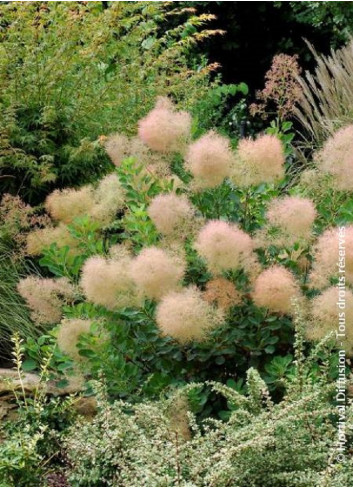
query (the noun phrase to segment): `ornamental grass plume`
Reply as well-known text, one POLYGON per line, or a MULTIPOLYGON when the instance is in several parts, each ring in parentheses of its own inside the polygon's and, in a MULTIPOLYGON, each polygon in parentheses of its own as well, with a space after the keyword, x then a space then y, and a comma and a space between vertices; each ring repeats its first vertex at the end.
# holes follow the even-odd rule
POLYGON ((345 333, 346 338, 342 337, 346 348, 352 355, 353 349, 353 293, 348 289, 341 289, 336 286, 332 286, 311 301, 310 318, 306 330, 306 335, 309 340, 319 340, 326 336, 331 331, 345 333))
POLYGON ((330 284, 330 279, 339 273, 338 263, 340 255, 344 262, 344 267, 346 282, 353 285, 353 226, 346 226, 343 231, 340 231, 340 228, 334 228, 328 229, 319 237, 317 242, 313 248, 313 258, 314 260, 312 270, 309 277, 309 282, 312 287, 320 289, 330 284))
POLYGON ((159 232, 167 236, 184 237, 189 234, 192 230, 195 211, 192 205, 189 201, 186 196, 173 193, 161 194, 153 198, 148 208, 148 214, 159 232))
POLYGON ((348 126, 340 129, 324 143, 323 148, 313 156, 319 170, 333 176, 335 186, 340 190, 345 191, 353 191, 353 125, 348 126))
POLYGON ((230 281, 222 277, 218 277, 213 279, 206 283, 206 289, 203 294, 203 299, 209 303, 214 304, 224 311, 228 310, 232 307, 241 304, 242 298, 241 294, 236 288, 234 284, 230 281))
POLYGON ((157 308, 156 315, 156 322, 163 336, 170 336, 182 343, 187 343, 193 340, 200 341, 204 339, 209 331, 221 324, 224 318, 222 312, 203 300, 202 296, 202 292, 195 287, 191 286, 180 291, 174 291, 164 296, 157 308))
POLYGON ((220 273, 226 270, 235 270, 241 268, 247 269, 250 262, 254 266, 254 257, 253 252, 254 244, 250 236, 233 224, 218 220, 210 220, 200 231, 194 246, 200 256, 205 260, 210 271, 214 273, 220 273))
POLYGON ((45 207, 47 211, 54 220, 69 224, 77 217, 90 213, 95 203, 93 187, 90 184, 89 186, 85 186, 77 190, 71 189, 56 190, 47 196, 45 203, 45 207))
POLYGON ((231 168, 234 157, 228 139, 212 131, 209 132, 190 145, 186 157, 186 167, 194 177, 194 183, 196 187, 203 188, 212 188, 221 184, 225 178, 230 175, 231 168))
POLYGON ((155 107, 148 113, 146 117, 140 120, 138 124, 138 134, 141 140, 152 150, 164 153, 178 152, 182 151, 186 143, 190 136, 191 126, 191 116, 187 112, 181 111, 176 111, 174 106, 170 100, 166 97, 158 97, 155 107))
POLYGON ((140 254, 131 262, 130 272, 130 276, 136 285, 138 290, 148 298, 158 300, 164 295, 171 291, 178 289, 185 272, 185 265, 182 260, 164 250, 154 247, 150 247, 142 250, 140 254))
POLYGON ((111 310, 118 308, 139 306, 141 302, 134 285, 129 275, 129 269, 131 261, 128 257, 122 257, 118 259, 106 259, 100 256, 91 256, 83 265, 80 284, 85 295, 88 300, 95 304, 103 306, 111 310))
POLYGON ((73 360, 78 361, 81 359, 77 345, 81 335, 90 333, 91 324, 91 320, 86 320, 74 318, 75 319, 65 319, 60 323, 57 337, 57 341, 59 349, 64 353, 71 357, 73 360))
POLYGON ((293 301, 302 302, 302 297, 299 286, 291 272, 282 266, 276 265, 263 271, 257 278, 254 284, 254 289, 252 295, 252 299, 257 306, 267 308, 269 311, 281 314, 289 314, 293 313, 293 301))
POLYGON ((284 150, 281 142, 275 135, 266 135, 259 136, 256 140, 246 139, 240 140, 232 168, 231 174, 231 178, 234 183, 239 186, 246 187, 253 185, 258 185, 262 183, 276 183, 284 177, 284 167, 285 159, 284 150))
MULTIPOLYGON (((312 236, 312 227, 317 215, 314 204, 310 199, 298 197, 286 196, 288 197, 273 199, 270 203, 266 216, 268 222, 264 229, 264 238, 267 242, 270 240, 272 244, 280 246, 289 246, 299 241, 308 241, 312 236)), ((259 234, 261 236, 263 234, 261 230, 259 234)))
POLYGON ((43 324, 48 323, 55 323, 61 320, 62 314, 62 307, 74 299, 75 293, 75 289, 70 283, 67 278, 52 279, 48 278, 42 278, 35 276, 29 276, 19 281, 17 288, 20 294, 25 300, 32 313, 31 314, 33 321, 43 324))

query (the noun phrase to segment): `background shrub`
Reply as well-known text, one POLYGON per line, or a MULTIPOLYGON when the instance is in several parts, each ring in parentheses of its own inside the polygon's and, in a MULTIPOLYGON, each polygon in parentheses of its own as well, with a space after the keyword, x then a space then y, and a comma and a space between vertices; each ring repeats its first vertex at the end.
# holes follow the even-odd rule
POLYGON ((203 30, 203 26, 212 16, 197 16, 192 9, 175 10, 167 4, 138 2, 112 3, 107 10, 102 2, 50 4, 35 2, 29 5, 8 3, 1 6, 0 34, 1 46, 0 78, 1 90, 0 145, 1 191, 17 192, 28 201, 38 203, 54 185, 59 187, 93 181, 108 170, 110 164, 99 142, 99 137, 114 130, 134 131, 137 120, 149 109, 156 95, 169 94, 183 106, 189 108, 205 94, 211 68, 202 58, 190 59, 188 54, 191 47, 218 31, 203 30))

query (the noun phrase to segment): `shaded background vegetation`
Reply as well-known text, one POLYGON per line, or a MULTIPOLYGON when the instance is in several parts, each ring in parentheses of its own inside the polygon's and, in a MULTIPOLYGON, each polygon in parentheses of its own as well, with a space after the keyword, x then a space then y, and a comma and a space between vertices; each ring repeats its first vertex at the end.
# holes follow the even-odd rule
POLYGON ((224 35, 206 42, 201 48, 211 62, 216 61, 221 64, 222 79, 226 83, 235 83, 241 81, 245 81, 252 91, 262 86, 265 73, 270 67, 273 56, 278 53, 297 54, 304 69, 311 69, 314 65, 313 58, 307 47, 304 38, 313 44, 318 52, 327 53, 333 48, 337 48, 346 42, 352 30, 353 22, 353 6, 351 2, 336 1, 306 2, 263 2, 259 1, 247 2, 232 1, 228 2, 178 2, 185 7, 185 3, 196 8, 200 13, 213 13, 217 18, 211 23, 211 27, 216 27, 225 31, 224 35))

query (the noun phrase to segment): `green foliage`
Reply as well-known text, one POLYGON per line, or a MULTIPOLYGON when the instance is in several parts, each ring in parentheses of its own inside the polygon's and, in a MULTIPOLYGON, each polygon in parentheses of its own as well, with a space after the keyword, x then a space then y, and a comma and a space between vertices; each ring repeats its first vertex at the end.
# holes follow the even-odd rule
POLYGON ((162 192, 167 192, 173 189, 173 181, 169 182, 161 182, 153 176, 143 171, 144 167, 132 158, 128 158, 123 162, 121 166, 117 171, 122 185, 126 192, 126 203, 128 210, 117 225, 125 231, 119 235, 119 240, 124 240, 131 241, 137 251, 147 245, 151 245, 156 243, 158 237, 158 233, 155 228, 147 213, 148 203, 153 197, 162 192))
MULTIPOLYGON (((352 33, 353 9, 352 5, 338 1, 312 1, 307 3, 289 2, 293 12, 293 16, 297 22, 306 24, 324 32, 328 32, 332 38, 332 47, 337 48, 343 40, 343 42, 348 40, 352 33)), ((274 2, 279 8, 284 2, 274 2)))
POLYGON ((344 225, 349 223, 353 223, 353 203, 350 193, 335 188, 331 175, 320 175, 313 170, 309 170, 301 174, 301 179, 297 188, 303 196, 315 199, 319 215, 317 219, 317 227, 318 233, 329 227, 334 226, 344 225), (310 179, 312 184, 308 185, 310 179))
POLYGON ((204 31, 202 26, 213 17, 194 15, 187 10, 179 11, 159 2, 134 2, 112 3, 104 10, 102 2, 90 2, 86 4, 72 2, 45 4, 34 2, 26 5, 9 3, 1 5, 0 36, 1 43, 0 82, 1 87, 0 118, 0 191, 18 192, 31 202, 39 202, 53 186, 68 186, 93 181, 111 167, 99 141, 99 136, 122 130, 129 132, 135 130, 137 120, 146 113, 156 95, 170 95, 184 106, 189 107, 204 94, 210 71, 202 60, 194 60, 195 67, 189 66, 188 53, 191 46, 213 34, 212 30, 204 31))
POLYGON ((271 184, 263 184, 245 189, 231 184, 229 181, 213 189, 207 189, 192 196, 192 200, 205 218, 228 220, 239 223, 245 231, 253 231, 260 227, 264 223, 266 204, 273 198, 279 195, 279 190, 271 184))
MULTIPOLYGON (((154 304, 146 304, 142 311, 124 310, 114 314, 102 308, 94 310, 96 317, 104 318, 104 327, 110 334, 97 350, 94 336, 82 338, 79 343, 80 355, 89 362, 89 369, 92 375, 98 378, 101 371, 106 375, 109 395, 137 400, 142 395, 149 397, 157 397, 162 390, 168 390, 178 385, 211 379, 225 382, 230 379, 238 380, 244 377, 246 370, 251 365, 261 368, 271 362, 273 352, 277 349, 281 350, 292 341, 291 323, 279 319, 273 316, 267 316, 254 307, 249 306, 235 311, 236 319, 230 320, 226 326, 212 332, 206 342, 198 342, 182 347, 170 338, 161 338, 153 318, 154 304)), ((209 398, 206 413, 210 408, 217 414, 218 406, 209 407, 213 404, 209 398)), ((74 318, 78 310, 72 310, 71 314, 74 318)))
POLYGON ((41 478, 39 474, 35 472, 34 467, 38 467, 42 462, 42 458, 38 451, 38 444, 43 435, 41 430, 34 435, 31 427, 27 425, 17 429, 17 431, 12 433, 13 439, 10 438, 1 444, 0 451, 1 458, 0 463, 0 484, 4 487, 22 487, 40 484, 41 478))
POLYGON ((25 341, 23 345, 26 353, 26 360, 23 361, 22 368, 24 372, 39 371, 44 360, 49 358, 48 365, 48 376, 56 382, 57 387, 63 387, 67 385, 70 378, 74 371, 74 365, 72 360, 68 358, 65 354, 61 352, 56 343, 56 338, 54 334, 43 334, 35 339, 30 338, 25 341))
POLYGON ((195 136, 199 135, 204 131, 217 127, 220 131, 225 133, 236 139, 240 137, 244 131, 247 112, 246 97, 249 91, 248 86, 244 82, 237 84, 221 84, 209 89, 206 94, 195 106, 193 110, 195 117, 195 136))

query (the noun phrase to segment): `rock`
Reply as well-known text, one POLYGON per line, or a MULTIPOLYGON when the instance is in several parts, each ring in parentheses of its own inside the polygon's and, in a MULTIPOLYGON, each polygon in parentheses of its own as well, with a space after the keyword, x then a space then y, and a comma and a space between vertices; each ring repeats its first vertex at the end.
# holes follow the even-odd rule
POLYGON ((24 373, 22 377, 22 385, 21 387, 21 381, 19 380, 17 371, 10 369, 0 369, 0 396, 10 393, 8 397, 14 398, 12 393, 11 395, 12 390, 21 391, 23 387, 26 393, 31 393, 35 391, 39 388, 44 388, 48 395, 62 396, 76 393, 82 391, 84 379, 81 375, 74 375, 68 378, 68 385, 62 388, 58 388, 55 381, 48 381, 45 385, 41 384, 40 376, 33 373, 24 373))
POLYGON ((23 374, 22 381, 22 385, 21 387, 21 381, 19 380, 17 371, 10 369, 0 369, 0 394, 8 392, 14 390, 21 390, 23 385, 24 390, 27 392, 32 392, 37 389, 41 378, 37 375, 32 373, 27 373, 23 374))
MULTIPOLYGON (((69 377, 67 386, 58 389, 56 381, 50 381, 45 384, 42 383, 39 375, 32 373, 23 373, 22 378, 22 382, 19 380, 17 371, 12 369, 0 369, 0 423, 5 421, 15 419, 17 412, 16 396, 13 391, 16 391, 21 398, 23 388, 25 392, 25 396, 32 397, 36 391, 44 389, 45 393, 50 396, 63 396, 77 393, 82 391, 84 383, 84 377, 77 374, 69 377)), ((96 398, 88 397, 86 398, 80 398, 75 401, 74 406, 78 413, 90 419, 96 414, 96 398)))
POLYGON ((7 420, 12 419, 13 419, 14 415, 14 411, 16 407, 17 406, 13 403, 9 402, 0 398, 0 424, 2 422, 1 421, 7 419, 7 420))

